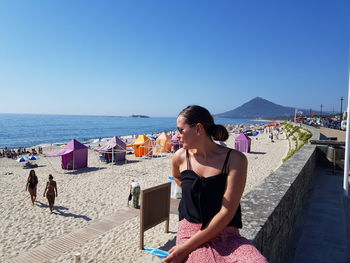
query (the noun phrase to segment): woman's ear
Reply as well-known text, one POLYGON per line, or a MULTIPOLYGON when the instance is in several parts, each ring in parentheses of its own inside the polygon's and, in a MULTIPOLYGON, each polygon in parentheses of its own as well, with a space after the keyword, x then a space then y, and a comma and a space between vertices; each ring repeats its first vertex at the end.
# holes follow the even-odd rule
POLYGON ((202 123, 197 123, 196 125, 196 129, 197 135, 199 135, 203 134, 203 131, 205 134, 205 131, 204 127, 202 123))

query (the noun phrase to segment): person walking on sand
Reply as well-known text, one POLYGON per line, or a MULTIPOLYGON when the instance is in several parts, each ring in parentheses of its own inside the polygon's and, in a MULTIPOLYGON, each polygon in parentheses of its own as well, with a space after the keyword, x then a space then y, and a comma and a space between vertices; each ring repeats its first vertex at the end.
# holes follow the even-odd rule
POLYGON ((192 105, 181 111, 177 119, 178 135, 183 147, 174 154, 172 160, 172 174, 176 182, 182 189, 182 198, 179 205, 179 222, 175 246, 169 250, 170 255, 163 260, 167 263, 193 263, 216 262, 267 263, 265 257, 254 247, 250 241, 240 235, 239 230, 242 226, 240 201, 245 186, 247 174, 247 158, 243 153, 215 143, 213 140, 224 141, 228 139, 228 131, 221 125, 217 125, 208 110, 200 106, 192 105))
POLYGON ((56 181, 53 180, 53 177, 50 173, 49 177, 49 181, 47 182, 45 190, 43 195, 45 198, 45 194, 46 196, 49 204, 50 210, 50 212, 53 213, 53 208, 55 200, 55 196, 56 198, 58 196, 57 191, 57 186, 56 181))
POLYGON ((27 179, 26 187, 26 191, 27 191, 27 189, 30 194, 31 199, 33 206, 36 199, 37 193, 37 189, 38 179, 36 175, 34 170, 31 170, 27 179))
POLYGON ((139 204, 140 188, 140 184, 134 180, 133 179, 130 185, 130 192, 132 196, 133 204, 134 208, 139 208, 139 204))

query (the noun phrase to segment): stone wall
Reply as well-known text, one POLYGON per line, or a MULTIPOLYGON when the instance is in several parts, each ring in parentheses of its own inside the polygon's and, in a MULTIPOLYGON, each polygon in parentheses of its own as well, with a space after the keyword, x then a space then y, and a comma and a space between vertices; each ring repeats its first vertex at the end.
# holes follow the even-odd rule
MULTIPOLYGON (((318 156, 318 150, 316 145, 305 145, 278 169, 265 179, 260 185, 243 197, 241 201, 243 221, 244 226, 240 233, 245 237, 253 241, 254 245, 260 250, 270 263, 278 263, 282 261, 288 250, 288 245, 291 240, 295 221, 303 205, 303 201, 311 185, 318 156)), ((319 139, 320 134, 316 129, 311 131, 313 135, 312 139, 319 139)))

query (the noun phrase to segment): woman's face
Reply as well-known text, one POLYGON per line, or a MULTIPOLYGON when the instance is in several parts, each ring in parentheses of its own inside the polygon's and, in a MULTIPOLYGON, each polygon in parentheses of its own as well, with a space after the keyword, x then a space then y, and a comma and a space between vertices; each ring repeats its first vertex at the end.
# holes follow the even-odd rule
POLYGON ((196 125, 190 125, 186 122, 186 118, 180 115, 177 119, 178 139, 179 137, 180 142, 183 146, 184 149, 189 149, 193 148, 196 144, 198 136, 197 137, 197 132, 196 125))

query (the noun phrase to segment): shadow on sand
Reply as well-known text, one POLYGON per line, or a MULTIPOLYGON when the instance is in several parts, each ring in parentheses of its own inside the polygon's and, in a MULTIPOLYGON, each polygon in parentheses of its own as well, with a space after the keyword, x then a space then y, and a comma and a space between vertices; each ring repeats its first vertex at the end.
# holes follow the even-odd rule
MULTIPOLYGON (((92 219, 87 216, 83 215, 79 215, 71 213, 64 212, 63 210, 69 210, 68 208, 61 206, 54 206, 53 209, 54 210, 53 213, 54 214, 66 217, 80 218, 85 220, 88 221, 92 221, 90 220, 92 219)), ((49 208, 49 206, 48 205, 43 203, 39 201, 36 201, 37 206, 41 207, 42 208, 49 208)))
POLYGON ((58 212, 54 212, 55 214, 66 217, 80 218, 85 220, 86 221, 91 221, 92 219, 87 216, 83 215, 79 215, 71 213, 67 213, 62 211, 56 207, 54 205, 54 209, 58 212))
POLYGON ((65 172, 65 174, 79 174, 92 172, 104 169, 106 169, 106 167, 88 167, 86 168, 82 168, 78 170, 76 170, 65 172))
POLYGON ((170 240, 162 246, 160 247, 159 248, 159 249, 167 251, 171 249, 172 247, 176 245, 176 237, 175 237, 171 240, 170 240))
POLYGON ((33 169, 41 167, 46 167, 46 165, 42 165, 32 164, 28 166, 24 166, 21 168, 26 169, 33 169))
POLYGON ((137 163, 141 161, 137 160, 127 160, 127 163, 124 162, 124 161, 121 163, 117 163, 117 165, 124 165, 132 163, 137 163))
POLYGON ((251 151, 250 154, 266 154, 266 152, 257 152, 251 151))

